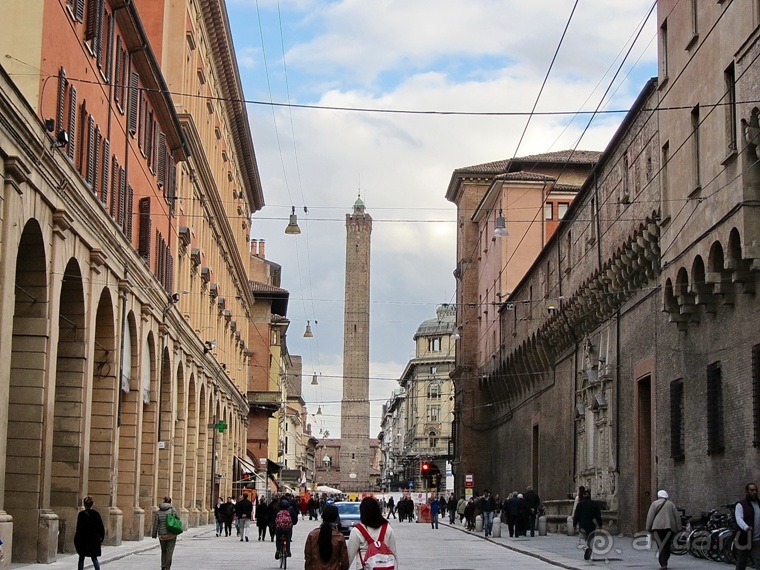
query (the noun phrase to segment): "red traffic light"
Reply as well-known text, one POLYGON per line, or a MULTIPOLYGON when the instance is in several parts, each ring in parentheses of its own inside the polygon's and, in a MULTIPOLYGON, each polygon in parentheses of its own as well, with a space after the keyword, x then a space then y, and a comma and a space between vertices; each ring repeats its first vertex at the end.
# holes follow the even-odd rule
POLYGON ((430 467, 429 463, 425 462, 423 462, 421 466, 422 471, 427 472, 425 471, 429 471, 430 467))

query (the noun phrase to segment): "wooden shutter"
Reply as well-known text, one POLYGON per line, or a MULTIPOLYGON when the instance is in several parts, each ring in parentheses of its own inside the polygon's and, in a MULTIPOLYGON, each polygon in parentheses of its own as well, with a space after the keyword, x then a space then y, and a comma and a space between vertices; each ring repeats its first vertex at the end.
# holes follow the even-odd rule
POLYGON ((95 40, 98 34, 98 30, 100 21, 100 9, 102 5, 102 0, 87 0, 87 15, 85 35, 85 41, 92 41, 91 47, 94 53, 96 53, 95 46, 95 40))
POLYGON ((69 106, 68 129, 69 140, 68 149, 68 156, 73 161, 75 156, 76 138, 76 125, 77 103, 77 97, 76 88, 72 85, 69 91, 69 106))
POLYGON ((120 178, 118 202, 117 222, 119 226, 123 229, 124 225, 126 202, 126 172, 124 168, 120 166, 120 178))
POLYGON ((105 45, 105 74, 107 83, 112 83, 113 52, 114 34, 114 30, 115 26, 113 16, 106 15, 107 29, 107 39, 105 45))
POLYGON ((151 234, 150 197, 146 197, 139 200, 139 225, 138 248, 138 252, 141 257, 149 262, 150 258, 151 234))
POLYGON ((167 197, 170 209, 170 212, 174 210, 175 201, 176 193, 176 165, 170 152, 168 156, 169 163, 168 178, 169 176, 168 184, 167 197))
POLYGON ((173 291, 173 258, 170 250, 167 245, 166 262, 166 290, 169 294, 173 291))
POLYGON ((121 105, 123 102, 123 83, 124 85, 123 76, 124 60, 122 48, 121 37, 117 36, 116 40, 115 57, 116 57, 115 64, 114 85, 115 83, 114 96, 114 100, 121 105))
POLYGON ((157 229, 156 234, 156 264, 154 270, 156 275, 161 283, 163 284, 163 267, 164 259, 163 259, 165 250, 164 250, 162 237, 159 231, 157 229))
POLYGON ((92 187, 93 194, 98 195, 98 184, 99 180, 98 175, 98 170, 101 156, 102 140, 102 136, 98 127, 96 127, 95 136, 93 142, 93 148, 94 146, 93 154, 92 187))
POLYGON ((112 178, 110 202, 109 211, 112 218, 115 219, 116 215, 116 209, 118 197, 118 191, 120 180, 120 170, 118 160, 116 156, 114 156, 112 162, 112 178))
POLYGON ((137 131, 138 124, 138 112, 139 74, 135 72, 130 72, 129 90, 128 129, 130 134, 135 135, 137 131))
POLYGON ((99 0, 97 8, 98 14, 98 18, 96 36, 94 40, 94 50, 96 57, 97 64, 100 69, 104 69, 104 46, 107 35, 106 25, 107 15, 103 4, 103 0, 99 0))
POLYGON ((162 131, 159 135, 159 142, 157 146, 158 160, 158 185, 165 188, 166 182, 166 157, 167 153, 166 144, 166 136, 162 131))
POLYGON ((110 177, 109 168, 111 159, 110 154, 110 141, 106 138, 103 142, 102 172, 101 192, 100 197, 102 204, 107 205, 108 203, 109 188, 110 177))
POLYGON ((126 215, 125 232, 126 236, 131 244, 132 238, 132 230, 133 210, 133 206, 134 192, 132 187, 128 185, 126 204, 126 215))
POLYGON ((84 22, 85 0, 73 0, 74 15, 76 20, 80 22, 84 22))
POLYGON ((58 95, 56 113, 56 123, 53 135, 55 136, 59 130, 63 129, 63 125, 65 109, 65 101, 67 81, 64 67, 61 67, 59 72, 58 81, 58 95))
POLYGON ((95 158, 95 147, 94 143, 95 135, 95 123, 93 115, 88 115, 88 130, 86 148, 85 181, 93 187, 94 162, 95 158))

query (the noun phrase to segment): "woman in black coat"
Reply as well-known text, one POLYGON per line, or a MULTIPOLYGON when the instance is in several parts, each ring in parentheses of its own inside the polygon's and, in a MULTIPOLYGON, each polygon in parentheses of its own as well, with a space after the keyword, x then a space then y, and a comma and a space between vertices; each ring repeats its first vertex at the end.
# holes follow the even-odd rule
POLYGON ((255 516, 256 516, 256 522, 258 530, 258 540, 261 541, 266 539, 266 534, 269 522, 268 512, 270 511, 265 499, 261 496, 257 504, 255 516))
POLYGON ((85 557, 90 557, 92 561, 95 570, 100 570, 98 558, 101 554, 101 544, 104 540, 105 532, 104 526, 99 513, 92 509, 94 502, 92 498, 88 496, 83 501, 85 509, 78 514, 74 542, 76 550, 79 555, 78 570, 83 570, 84 566, 85 557))

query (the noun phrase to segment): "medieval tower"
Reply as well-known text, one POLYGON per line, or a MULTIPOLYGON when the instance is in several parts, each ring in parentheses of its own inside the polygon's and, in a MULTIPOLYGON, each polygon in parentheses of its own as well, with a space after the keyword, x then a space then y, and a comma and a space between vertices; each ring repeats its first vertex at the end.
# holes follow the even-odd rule
POLYGON ((370 300, 370 236, 372 228, 372 218, 366 213, 364 204, 359 196, 354 205, 352 214, 346 214, 346 227, 347 231, 346 252, 344 331, 343 390, 341 410, 340 488, 345 492, 366 490, 369 480, 370 453, 369 436, 370 423, 369 388, 369 322, 370 300))

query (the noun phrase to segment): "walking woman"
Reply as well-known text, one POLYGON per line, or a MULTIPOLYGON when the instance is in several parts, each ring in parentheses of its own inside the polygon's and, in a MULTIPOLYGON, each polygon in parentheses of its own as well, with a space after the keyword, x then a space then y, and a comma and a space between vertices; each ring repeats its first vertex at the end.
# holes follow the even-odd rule
POLYGON ((266 540, 266 534, 269 523, 269 508, 264 497, 260 497, 257 504, 255 516, 256 516, 256 521, 258 532, 258 541, 266 540))
POLYGON ((101 545, 105 536, 105 529, 100 514, 96 511, 91 509, 94 503, 93 498, 89 496, 84 499, 83 503, 85 508, 78 514, 75 534, 74 539, 74 544, 79 557, 78 570, 83 570, 86 556, 92 559, 94 570, 100 570, 98 558, 101 554, 101 545))
POLYGON ((349 570, 349 561, 346 543, 341 532, 337 528, 337 522, 339 514, 337 506, 331 505, 325 505, 322 514, 322 523, 320 527, 311 531, 307 537, 304 550, 305 558, 304 570, 349 570))
MULTIPOLYGON (((372 540, 384 542, 396 556, 396 539, 392 528, 388 522, 382 515, 381 509, 377 500, 372 497, 365 497, 360 504, 360 518, 361 524, 372 540)), ((351 564, 359 554, 358 567, 363 567, 363 556, 366 552, 369 544, 368 540, 359 528, 359 524, 351 529, 347 546, 348 550, 348 557, 351 564)))
POLYGON ((169 532, 166 526, 166 518, 170 512, 174 517, 179 518, 178 513, 171 504, 171 497, 164 497, 163 502, 159 505, 159 509, 154 513, 152 533, 152 538, 159 538, 161 549, 161 570, 171 570, 173 554, 176 545, 177 535, 169 532))

